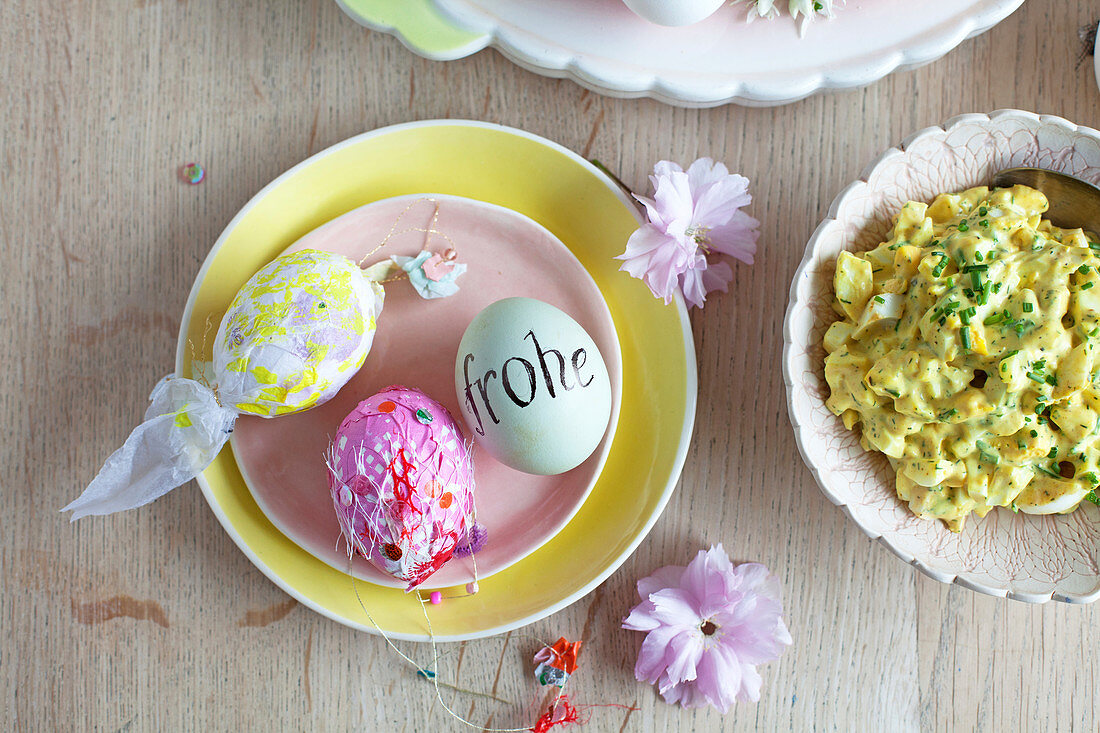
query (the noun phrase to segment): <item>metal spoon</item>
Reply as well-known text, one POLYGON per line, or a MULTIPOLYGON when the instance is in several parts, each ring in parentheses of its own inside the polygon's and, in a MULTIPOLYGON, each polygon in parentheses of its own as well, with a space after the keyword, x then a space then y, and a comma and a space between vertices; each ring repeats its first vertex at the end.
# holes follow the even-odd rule
POLYGON ((1093 234, 1100 233, 1100 188, 1074 177, 1061 173, 1042 169, 1021 167, 1002 170, 995 174, 992 180, 993 187, 1010 187, 1017 184, 1029 186, 1045 194, 1049 203, 1049 209, 1045 216, 1056 226, 1063 228, 1081 228, 1093 234))

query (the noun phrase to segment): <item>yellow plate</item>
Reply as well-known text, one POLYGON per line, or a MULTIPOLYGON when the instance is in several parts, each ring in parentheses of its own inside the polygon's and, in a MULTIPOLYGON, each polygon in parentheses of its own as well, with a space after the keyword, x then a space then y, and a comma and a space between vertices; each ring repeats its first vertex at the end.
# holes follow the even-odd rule
MULTIPOLYGON (((230 222, 204 263, 191 291, 182 322, 176 362, 177 374, 191 376, 191 343, 202 344, 207 322, 217 324, 235 293, 253 273, 304 234, 350 210, 379 199, 427 191, 468 197, 511 208, 541 223, 569 247, 591 274, 608 304, 621 343, 623 384, 619 427, 603 472, 583 507, 558 535, 524 560, 482 582, 477 595, 428 607, 435 639, 445 641, 471 639, 515 629, 564 608, 596 587, 632 553, 658 518, 678 480, 693 426, 696 397, 696 365, 690 329, 682 299, 667 307, 640 282, 619 271, 615 260, 638 223, 628 198, 606 175, 572 152, 546 140, 518 130, 476 122, 431 121, 384 128, 349 139, 302 162, 265 187, 230 222)), ((400 590, 358 582, 318 560, 280 533, 264 516, 246 488, 230 450, 224 450, 197 479, 208 502, 230 536, 259 569, 300 602, 339 622, 376 633, 355 593, 381 629, 394 638, 427 640, 427 627, 417 599, 400 590)))

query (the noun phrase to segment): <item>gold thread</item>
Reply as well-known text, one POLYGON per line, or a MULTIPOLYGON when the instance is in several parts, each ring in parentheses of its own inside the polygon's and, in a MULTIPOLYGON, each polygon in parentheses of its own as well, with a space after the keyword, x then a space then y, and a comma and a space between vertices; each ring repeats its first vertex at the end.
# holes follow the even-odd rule
POLYGON ((213 394, 215 401, 219 406, 224 407, 221 403, 217 384, 211 385, 206 369, 205 356, 208 336, 213 326, 211 314, 207 313, 202 334, 202 341, 199 353, 204 359, 197 358, 193 339, 187 338, 192 361, 192 375, 196 381, 209 389, 213 394))
MULTIPOLYGON (((427 250, 431 242, 432 235, 437 235, 445 239, 450 245, 449 256, 445 257, 449 262, 458 255, 453 251, 457 248, 452 238, 446 233, 436 228, 440 211, 440 203, 432 198, 419 198, 410 202, 394 221, 390 230, 379 244, 364 255, 358 262, 361 267, 369 257, 388 244, 393 239, 402 235, 417 232, 426 234, 423 248, 427 250), (418 204, 425 201, 434 204, 434 209, 431 221, 427 229, 420 227, 409 227, 397 232, 399 225, 405 216, 418 204)), ((390 278, 379 282, 384 283, 407 279, 407 274, 390 278)))
MULTIPOLYGON (((426 604, 419 591, 415 595, 420 604, 428 629, 428 634, 432 650, 433 661, 431 670, 421 666, 397 647, 380 626, 366 608, 358 591, 357 579, 352 573, 354 554, 349 556, 347 575, 351 580, 353 589, 360 607, 368 619, 388 645, 394 651, 403 659, 415 668, 418 673, 431 671, 433 676, 427 677, 433 685, 437 701, 449 715, 470 728, 477 728, 486 733, 520 733, 531 730, 531 727, 515 728, 488 728, 469 721, 452 710, 443 699, 439 689, 441 685, 450 689, 496 700, 501 700, 494 696, 463 689, 438 680, 438 675, 434 670, 438 665, 440 658, 426 604)), ((567 678, 550 704, 556 706, 565 694, 565 686, 569 683, 567 678)), ((533 640, 542 647, 552 646, 537 637, 529 635, 516 635, 517 638, 533 640)))

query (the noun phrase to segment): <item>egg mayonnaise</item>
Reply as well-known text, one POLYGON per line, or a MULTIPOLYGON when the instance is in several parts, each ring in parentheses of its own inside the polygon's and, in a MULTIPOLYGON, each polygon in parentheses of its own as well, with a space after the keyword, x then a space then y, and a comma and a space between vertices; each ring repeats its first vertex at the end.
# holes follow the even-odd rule
POLYGON ((849 429, 860 426, 862 447, 886 454, 896 471, 896 493, 920 517, 941 519, 952 531, 960 531, 969 513, 982 517, 997 505, 1032 514, 1067 513, 1087 499, 1099 503, 1095 490, 1100 483, 1100 389, 1096 382, 1100 359, 1100 243, 1079 229, 1059 229, 1041 217, 1049 205, 1042 192, 1023 186, 991 190, 984 187, 938 196, 931 205, 911 201, 901 209, 888 240, 864 253, 841 252, 836 264, 833 307, 841 317, 824 334, 825 374, 831 392, 826 405, 849 429))

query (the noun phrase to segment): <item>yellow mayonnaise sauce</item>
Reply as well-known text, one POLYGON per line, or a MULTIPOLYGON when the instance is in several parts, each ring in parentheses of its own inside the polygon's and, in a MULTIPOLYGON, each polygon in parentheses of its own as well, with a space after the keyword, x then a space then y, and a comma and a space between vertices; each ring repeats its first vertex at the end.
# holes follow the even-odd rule
POLYGON ((991 191, 984 187, 938 196, 931 205, 911 201, 900 211, 888 240, 864 253, 841 252, 836 264, 834 309, 843 317, 824 334, 825 374, 831 393, 826 405, 851 429, 860 425, 862 447, 884 453, 896 469, 896 493, 920 517, 942 519, 952 531, 960 531, 969 513, 982 517, 997 505, 1033 514, 1070 513, 1086 498, 1095 502, 1100 476, 1100 388, 1095 382, 1100 361, 1100 244, 1079 229, 1063 230, 1041 218, 1049 205, 1042 192, 1023 186, 991 191))

